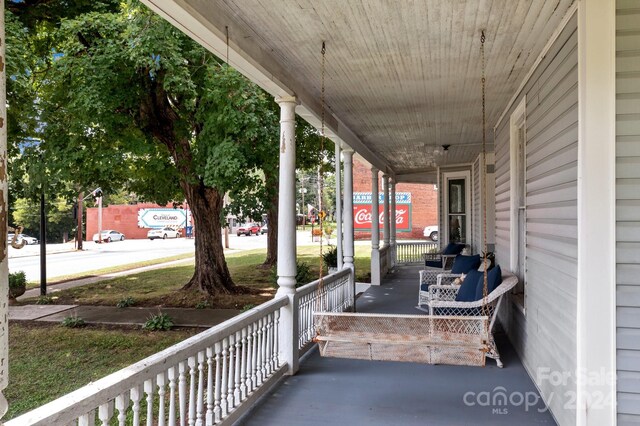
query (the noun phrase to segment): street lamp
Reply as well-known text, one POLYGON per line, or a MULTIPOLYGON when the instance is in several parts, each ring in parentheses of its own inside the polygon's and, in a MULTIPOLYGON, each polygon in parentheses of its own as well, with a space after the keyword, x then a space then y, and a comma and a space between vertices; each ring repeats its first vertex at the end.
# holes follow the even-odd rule
MULTIPOLYGON (((102 201, 103 193, 102 189, 99 187, 94 189, 90 194, 83 198, 83 201, 90 197, 93 197, 94 201, 98 200, 98 243, 102 243, 102 237, 101 233, 102 229, 102 201)), ((80 230, 80 237, 82 234, 82 230, 80 230)))
POLYGON ((302 207, 303 217, 303 221, 302 226, 303 224, 303 230, 305 230, 306 220, 306 216, 304 213, 304 209, 306 205, 305 202, 305 194, 307 191, 307 189, 303 187, 298 191, 302 194, 302 207))

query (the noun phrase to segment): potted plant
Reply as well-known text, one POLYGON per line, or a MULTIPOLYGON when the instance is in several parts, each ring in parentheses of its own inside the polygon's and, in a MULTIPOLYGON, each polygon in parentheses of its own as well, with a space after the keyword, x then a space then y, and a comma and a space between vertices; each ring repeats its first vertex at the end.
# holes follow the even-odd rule
POLYGON ((17 297, 21 296, 25 293, 26 289, 26 276, 24 271, 20 271, 13 273, 9 273, 9 298, 14 301, 17 297))
POLYGON ((327 251, 322 254, 322 259, 330 274, 337 272, 338 261, 338 257, 337 246, 332 246, 330 245, 327 251))

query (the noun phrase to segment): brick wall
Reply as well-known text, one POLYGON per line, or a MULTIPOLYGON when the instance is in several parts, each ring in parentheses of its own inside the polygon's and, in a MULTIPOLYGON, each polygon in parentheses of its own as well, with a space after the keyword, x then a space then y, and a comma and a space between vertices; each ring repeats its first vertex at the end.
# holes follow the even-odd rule
MULTIPOLYGON (((149 228, 138 228, 138 211, 142 209, 172 207, 172 205, 162 206, 151 203, 139 203, 134 205, 112 205, 103 208, 102 217, 102 230, 112 229, 116 230, 124 234, 127 239, 142 239, 146 238, 149 228)), ((98 208, 88 208, 86 212, 86 239, 92 242, 93 235, 98 232, 98 208)))
MULTIPOLYGON (((425 226, 437 225, 437 210, 438 192, 433 184, 412 184, 400 183, 396 185, 396 192, 410 192, 412 197, 411 232, 397 232, 397 239, 426 239, 423 235, 423 230, 425 226)), ((371 169, 354 160, 353 171, 354 192, 371 192, 371 169)), ((356 239, 370 239, 371 233, 356 231, 355 236, 356 239)), ((383 193, 382 184, 382 174, 379 174, 379 190, 383 193)))

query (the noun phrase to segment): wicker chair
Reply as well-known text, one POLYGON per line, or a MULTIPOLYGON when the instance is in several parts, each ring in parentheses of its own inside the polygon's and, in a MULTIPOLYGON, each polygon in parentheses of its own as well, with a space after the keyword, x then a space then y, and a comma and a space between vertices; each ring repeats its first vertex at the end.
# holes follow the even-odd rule
POLYGON ((425 269, 434 268, 443 271, 450 268, 456 256, 462 252, 467 246, 463 244, 449 243, 441 252, 435 253, 423 253, 423 258, 425 265, 425 269))
POLYGON ((471 302, 459 302, 455 300, 460 286, 442 283, 453 279, 458 276, 454 274, 441 274, 436 276, 437 283, 429 286, 428 290, 428 294, 423 304, 427 305, 429 310, 429 315, 458 316, 481 316, 488 315, 490 320, 489 327, 489 350, 485 356, 495 359, 498 367, 502 368, 503 365, 493 337, 493 330, 499 309, 504 295, 515 287, 518 281, 517 277, 510 275, 503 275, 503 281, 497 288, 488 295, 486 307, 483 309, 483 299, 471 302))

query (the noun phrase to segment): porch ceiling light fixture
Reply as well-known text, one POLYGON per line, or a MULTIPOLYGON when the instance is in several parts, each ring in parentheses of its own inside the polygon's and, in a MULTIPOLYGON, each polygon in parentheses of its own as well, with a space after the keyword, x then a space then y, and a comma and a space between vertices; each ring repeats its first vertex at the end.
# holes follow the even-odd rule
POLYGON ((449 150, 450 144, 443 144, 442 147, 445 152, 447 152, 449 150))

